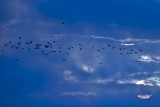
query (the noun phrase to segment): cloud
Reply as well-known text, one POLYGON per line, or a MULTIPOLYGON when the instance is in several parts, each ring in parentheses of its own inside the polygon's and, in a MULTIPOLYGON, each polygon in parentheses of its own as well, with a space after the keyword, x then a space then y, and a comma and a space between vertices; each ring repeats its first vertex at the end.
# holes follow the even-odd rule
POLYGON ((64 71, 64 77, 66 81, 77 82, 78 81, 74 75, 73 77, 72 71, 68 70, 64 71))
POLYGON ((93 73, 94 72, 94 68, 90 67, 92 66, 85 65, 81 65, 81 68, 85 71, 89 73, 93 73))
POLYGON ((127 46, 131 46, 136 44, 130 43, 121 43, 121 45, 127 46))
POLYGON ((140 80, 135 83, 138 85, 151 86, 153 86, 153 84, 146 80, 140 80))
POLYGON ((91 83, 102 84, 106 84, 110 83, 114 81, 112 78, 104 79, 99 78, 97 79, 91 80, 87 83, 91 83))
POLYGON ((150 57, 152 56, 142 55, 139 60, 143 62, 154 62, 152 58, 150 57))
POLYGON ((97 96, 97 93, 93 92, 84 92, 78 91, 80 92, 63 92, 62 95, 67 96, 97 96))
POLYGON ((150 94, 142 95, 140 94, 136 96, 139 98, 145 100, 149 99, 152 95, 150 94))
POLYGON ((157 86, 160 86, 160 77, 156 76, 151 77, 147 78, 147 80, 154 83, 156 87, 157 86))
POLYGON ((109 37, 99 36, 91 35, 91 38, 98 39, 102 39, 114 41, 114 42, 118 42, 122 45, 126 45, 127 46, 137 44, 141 44, 145 43, 152 44, 159 44, 160 42, 160 40, 158 39, 150 40, 152 39, 145 39, 131 38, 121 39, 117 39, 109 37))
POLYGON ((121 80, 117 80, 117 84, 133 84, 138 85, 151 86, 160 86, 160 78, 156 76, 150 76, 152 77, 148 77, 144 79, 129 79, 121 80))
POLYGON ((144 62, 150 63, 148 62, 160 63, 160 57, 158 56, 154 56, 146 55, 142 55, 141 57, 140 55, 139 61, 144 62))

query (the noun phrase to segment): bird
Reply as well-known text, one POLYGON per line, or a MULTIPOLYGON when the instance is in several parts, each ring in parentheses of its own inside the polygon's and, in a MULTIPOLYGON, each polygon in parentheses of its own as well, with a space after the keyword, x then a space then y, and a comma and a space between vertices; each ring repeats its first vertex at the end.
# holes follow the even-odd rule
POLYGON ((52 44, 50 42, 46 42, 51 46, 52 44))
POLYGON ((60 23, 63 24, 64 24, 64 22, 60 23))
POLYGON ((42 45, 37 43, 36 45, 35 43, 35 49, 39 49, 41 45, 42 47, 42 45))
POLYGON ((26 42, 26 44, 31 44, 28 42, 26 42))
POLYGON ((68 55, 69 55, 69 53, 65 53, 68 55))
POLYGON ((34 42, 30 40, 29 42, 32 44, 34 42))
POLYGON ((45 45, 45 48, 49 48, 49 45, 45 45))
POLYGON ((64 58, 62 61, 66 61, 67 59, 64 58))
POLYGON ((22 37, 19 37, 19 39, 22 39, 22 37))
POLYGON ((21 45, 21 42, 18 42, 18 45, 21 45))
POLYGON ((129 52, 125 53, 128 54, 129 54, 129 52))
POLYGON ((135 54, 138 54, 138 52, 135 52, 135 54))

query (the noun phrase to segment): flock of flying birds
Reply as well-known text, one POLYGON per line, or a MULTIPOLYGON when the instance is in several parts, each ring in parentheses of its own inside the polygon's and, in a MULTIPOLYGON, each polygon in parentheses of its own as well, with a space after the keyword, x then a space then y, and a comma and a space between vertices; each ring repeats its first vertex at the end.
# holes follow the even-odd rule
MULTIPOLYGON (((61 53, 65 51, 63 51, 64 47, 63 49, 64 44, 59 44, 59 46, 56 50, 55 48, 55 44, 57 44, 57 41, 47 42, 45 43, 47 44, 35 43, 34 41, 30 40, 31 41, 22 42, 22 37, 18 37, 18 38, 20 41, 18 43, 14 44, 12 44, 12 41, 8 41, 7 43, 3 44, 3 48, 2 46, 0 50, 1 52, 5 52, 5 49, 8 48, 14 49, 17 50, 21 50, 19 49, 23 50, 32 51, 33 49, 35 50, 40 50, 42 55, 46 56, 47 55, 51 54, 52 53, 61 53), (35 48, 32 48, 34 49, 22 47, 22 43, 24 45, 31 45, 35 48), (46 50, 44 49, 50 49, 50 51, 46 50)), ((139 49, 135 51, 134 49, 131 49, 127 51, 124 50, 127 50, 126 47, 121 48, 117 48, 117 47, 110 45, 112 44, 107 44, 106 48, 103 47, 100 48, 94 51, 100 52, 106 49, 107 48, 109 48, 113 50, 114 50, 118 49, 120 52, 119 54, 121 55, 125 54, 127 55, 136 54, 138 55, 141 51, 142 53, 142 49, 139 49)), ((79 43, 78 42, 77 46, 74 46, 66 47, 67 52, 64 53, 67 55, 69 55, 71 51, 72 50, 76 48, 78 48, 79 51, 84 51, 82 50, 86 47, 83 44, 79 43)), ((141 61, 139 60, 135 60, 135 62, 141 64, 141 61)), ((63 58, 62 60, 63 62, 67 60, 67 58, 63 58)), ((5 56, 1 56, 1 59, 5 59, 5 56)), ((95 47, 93 46, 90 47, 91 49, 95 49, 95 47)), ((17 61, 21 59, 16 58, 17 61)), ((103 64, 101 61, 99 64, 103 64)), ((4 55, 3 53, 2 55, 4 55)))
MULTIPOLYGON (((79 51, 83 51, 84 47, 85 48, 87 47, 81 43, 77 43, 76 47, 74 44, 74 46, 66 47, 66 49, 65 50, 68 50, 64 52, 64 44, 60 44, 55 40, 50 42, 46 42, 45 44, 35 42, 31 40, 27 41, 23 41, 23 38, 22 37, 18 37, 19 42, 15 43, 17 44, 13 43, 13 41, 9 41, 4 44, 1 44, 4 46, 0 46, 0 50, 2 53, 0 54, 1 56, 0 55, 0 60, 7 58, 5 56, 5 50, 6 52, 7 48, 9 48, 17 50, 23 50, 32 51, 33 49, 35 50, 39 50, 43 56, 46 56, 52 53, 62 53, 66 54, 66 56, 70 55, 72 51, 71 50, 75 49, 75 48, 79 50, 79 51), (29 46, 33 45, 32 46, 32 48, 25 47, 24 45, 29 46), (58 47, 56 48, 55 49, 55 45, 57 45, 58 43, 58 47), (47 50, 45 49, 49 49, 49 51, 47 50)), ((127 47, 116 47, 110 44, 107 44, 106 47, 102 47, 97 49, 97 48, 94 47, 96 46, 91 46, 90 49, 95 49, 96 52, 101 52, 106 49, 106 51, 108 47, 109 48, 113 50, 119 50, 119 55, 133 55, 131 54, 139 55, 142 51, 142 49, 129 49, 128 51, 127 47)), ((139 59, 135 60, 136 63, 141 64, 141 61, 139 60, 141 57, 138 57, 139 59)), ((68 60, 67 56, 66 58, 62 58, 61 61, 64 62, 68 60)), ((15 59, 18 61, 21 59, 17 58, 15 59)), ((103 64, 103 62, 99 62, 99 64, 103 64)), ((61 23, 64 24, 64 22, 61 23)))

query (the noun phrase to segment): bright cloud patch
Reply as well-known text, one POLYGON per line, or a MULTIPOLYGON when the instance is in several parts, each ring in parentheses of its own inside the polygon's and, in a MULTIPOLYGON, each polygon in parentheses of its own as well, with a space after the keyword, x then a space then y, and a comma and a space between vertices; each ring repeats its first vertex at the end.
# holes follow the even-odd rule
POLYGON ((139 60, 143 62, 153 62, 153 58, 152 60, 151 56, 150 56, 145 55, 141 56, 139 60))
POLYGON ((141 81, 137 81, 136 84, 139 85, 149 86, 153 86, 153 84, 148 81, 144 80, 139 80, 141 81))
POLYGON ((145 100, 149 99, 152 95, 151 94, 147 94, 145 95, 137 95, 138 98, 145 100))
POLYGON ((94 68, 91 67, 87 65, 82 65, 81 67, 85 72, 92 73, 94 72, 94 68))
POLYGON ((117 79, 117 84, 133 84, 138 85, 151 86, 160 86, 160 78, 156 76, 151 76, 153 77, 149 77, 147 78, 142 80, 134 79, 118 80, 117 79))
POLYGON ((130 43, 121 43, 121 45, 127 46, 131 46, 136 44, 130 43))

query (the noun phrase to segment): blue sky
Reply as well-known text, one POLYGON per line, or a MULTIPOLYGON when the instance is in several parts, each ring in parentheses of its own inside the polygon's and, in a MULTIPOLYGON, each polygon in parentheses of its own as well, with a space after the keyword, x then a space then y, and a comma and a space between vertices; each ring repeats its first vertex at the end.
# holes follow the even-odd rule
POLYGON ((114 107, 154 107, 160 105, 159 101, 160 73, 160 52, 158 49, 160 46, 160 0, 100 0, 76 0, 26 0, 0 0, 0 76, 0 106, 5 107, 36 107, 66 107, 70 106, 83 107, 103 107, 107 106, 114 107), (35 44, 41 44, 40 49, 35 49, 35 44), (46 44, 49 48, 45 48, 46 44))

